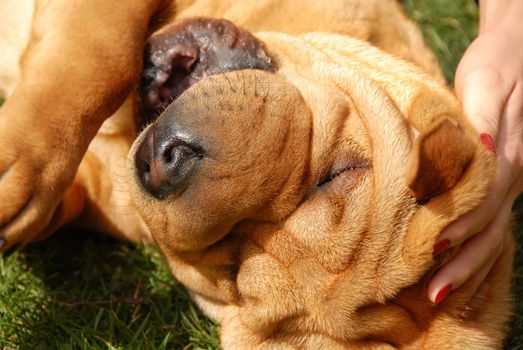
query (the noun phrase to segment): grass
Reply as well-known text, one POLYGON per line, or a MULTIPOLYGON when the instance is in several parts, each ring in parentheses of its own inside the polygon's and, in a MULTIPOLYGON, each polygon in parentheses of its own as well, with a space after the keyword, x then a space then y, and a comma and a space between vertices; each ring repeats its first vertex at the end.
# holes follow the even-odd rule
POLYGON ((437 55, 444 74, 448 82, 452 84, 454 78, 454 74, 459 60, 470 43, 477 35, 478 12, 476 4, 471 0, 400 0, 409 14, 420 26, 427 42, 437 55))
POLYGON ((0 262, 0 349, 17 344, 22 349, 214 349, 219 347, 218 335, 219 328, 199 313, 191 303, 185 290, 175 282, 154 249, 150 247, 118 243, 108 238, 87 232, 70 232, 61 233, 45 242, 35 244, 23 251, 6 256, 0 262))
MULTIPOLYGON (((46 241, 32 245, 23 251, 0 257, 0 349, 219 349, 219 326, 202 316, 191 303, 185 290, 175 282, 156 251, 152 247, 119 243, 108 238, 87 232, 70 230, 58 234, 46 241)), ((464 50, 476 34, 477 10, 471 0, 402 0, 403 4, 411 16, 421 25, 427 40, 437 53, 448 81, 452 81, 456 65, 464 50)), ((514 275, 518 310, 505 348, 513 350, 523 349, 523 268, 518 268, 514 275)), ((519 253, 517 266, 523 266, 523 253, 519 253)), ((520 224, 519 237, 523 237, 523 232, 520 224)))
POLYGON ((3 257, 0 262, 0 348, 17 345, 22 349, 215 349, 219 346, 218 334, 220 328, 199 313, 191 303, 185 290, 175 282, 153 247, 125 244, 92 233, 71 231, 61 233, 47 241, 35 244, 22 251, 3 257))

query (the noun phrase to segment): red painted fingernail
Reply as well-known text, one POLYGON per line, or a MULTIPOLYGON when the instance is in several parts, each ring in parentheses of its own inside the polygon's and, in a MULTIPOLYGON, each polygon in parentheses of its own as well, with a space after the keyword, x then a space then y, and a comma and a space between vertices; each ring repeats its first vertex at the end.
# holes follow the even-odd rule
POLYGON ((485 145, 487 149, 491 151, 492 153, 496 154, 496 151, 494 142, 493 138, 489 134, 483 133, 480 136, 480 138, 481 142, 485 145))
POLYGON ((435 299, 434 303, 437 305, 448 295, 451 290, 451 286, 450 284, 446 286, 439 291, 436 296, 435 299))
POLYGON ((445 250, 449 247, 451 243, 450 239, 443 239, 435 244, 433 248, 433 256, 435 257, 445 250))

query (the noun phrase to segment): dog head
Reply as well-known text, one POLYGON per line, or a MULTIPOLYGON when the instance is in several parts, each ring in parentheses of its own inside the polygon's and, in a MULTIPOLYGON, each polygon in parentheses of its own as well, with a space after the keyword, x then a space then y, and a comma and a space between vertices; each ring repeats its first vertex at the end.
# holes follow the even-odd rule
POLYGON ((223 322, 224 330, 234 328, 235 340, 257 338, 297 339, 296 334, 315 333, 339 340, 383 339, 395 343, 406 341, 398 332, 398 322, 410 327, 412 322, 401 307, 388 304, 402 289, 418 282, 434 264, 432 249, 438 234, 447 224, 479 203, 492 177, 492 159, 478 143, 470 126, 465 122, 454 96, 418 69, 360 41, 340 36, 315 33, 297 36, 274 33, 258 33, 255 37, 224 20, 191 20, 164 29, 151 38, 141 95, 149 125, 136 140, 128 159, 133 176, 132 193, 137 206, 176 277, 190 289, 206 311, 223 322), (225 313, 223 305, 234 306, 225 313))

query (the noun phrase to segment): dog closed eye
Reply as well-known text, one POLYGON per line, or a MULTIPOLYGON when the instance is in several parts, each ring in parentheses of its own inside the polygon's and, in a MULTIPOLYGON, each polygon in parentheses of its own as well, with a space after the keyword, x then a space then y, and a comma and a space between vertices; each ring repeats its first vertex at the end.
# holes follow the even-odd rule
POLYGON ((371 167, 370 162, 363 162, 354 164, 340 165, 345 163, 343 163, 333 166, 329 172, 329 173, 321 177, 316 186, 318 187, 322 187, 329 184, 335 179, 341 175, 347 174, 348 172, 352 172, 360 170, 365 170, 371 167))

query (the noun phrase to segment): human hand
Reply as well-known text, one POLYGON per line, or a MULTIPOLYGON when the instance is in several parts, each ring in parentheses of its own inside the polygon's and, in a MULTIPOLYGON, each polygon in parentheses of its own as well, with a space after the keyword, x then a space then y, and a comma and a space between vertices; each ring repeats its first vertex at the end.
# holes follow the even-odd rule
POLYGON ((520 28, 520 20, 523 16, 523 2, 516 0, 493 2, 481 1, 480 35, 470 46, 463 57, 456 72, 455 89, 466 115, 477 131, 483 144, 496 155, 497 175, 495 182, 482 202, 473 210, 448 226, 441 234, 434 248, 435 255, 451 247, 463 244, 458 253, 434 275, 428 287, 428 298, 435 304, 441 302, 449 293, 467 281, 476 289, 487 275, 503 249, 504 236, 510 216, 512 205, 519 194, 523 192, 523 45, 523 32, 520 28))

